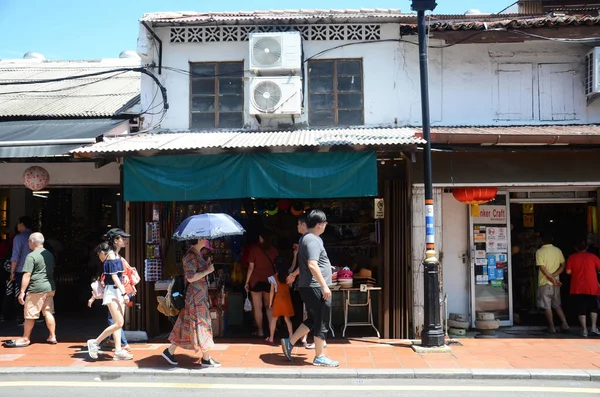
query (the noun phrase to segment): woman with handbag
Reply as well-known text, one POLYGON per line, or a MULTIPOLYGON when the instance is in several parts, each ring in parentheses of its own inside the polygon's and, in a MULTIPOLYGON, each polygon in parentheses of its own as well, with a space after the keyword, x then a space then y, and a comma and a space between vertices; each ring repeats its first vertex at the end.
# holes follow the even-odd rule
POLYGON ((272 236, 268 231, 264 231, 259 234, 259 243, 251 248, 248 259, 249 266, 246 278, 245 290, 251 295, 255 321, 257 326, 257 336, 264 338, 266 337, 264 330, 263 308, 266 309, 268 323, 270 323, 272 315, 272 311, 269 307, 269 303, 271 287, 268 278, 277 271, 274 264, 278 253, 277 249, 272 246, 272 236))
POLYGON ((182 260, 185 279, 188 283, 185 294, 185 306, 179 313, 177 320, 169 336, 170 346, 162 352, 162 357, 173 366, 178 364, 174 356, 177 347, 203 353, 200 363, 203 368, 222 366, 210 356, 210 352, 214 347, 212 328, 210 316, 210 307, 209 288, 205 277, 215 271, 214 267, 210 258, 206 260, 201 252, 204 247, 212 249, 207 239, 198 239, 189 248, 182 260))
POLYGON ((103 305, 107 306, 115 323, 109 326, 95 339, 91 339, 87 341, 88 353, 92 359, 97 359, 101 342, 112 334, 115 342, 115 347, 114 360, 132 360, 133 356, 121 347, 121 334, 124 323, 124 315, 125 303, 129 302, 129 297, 122 282, 123 266, 122 260, 117 253, 117 248, 114 244, 114 239, 112 244, 105 242, 99 245, 97 249, 99 258, 103 263, 104 286, 103 297, 103 305))

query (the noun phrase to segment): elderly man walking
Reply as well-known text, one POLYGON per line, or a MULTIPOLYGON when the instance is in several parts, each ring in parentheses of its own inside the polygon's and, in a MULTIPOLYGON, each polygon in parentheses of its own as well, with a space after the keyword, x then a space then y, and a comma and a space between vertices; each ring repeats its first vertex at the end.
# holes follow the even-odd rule
POLYGON ((24 347, 29 346, 31 333, 36 320, 43 314, 49 331, 49 336, 46 341, 51 344, 57 344, 55 331, 56 325, 54 315, 54 297, 56 288, 53 276, 54 266, 54 257, 51 252, 43 248, 44 242, 44 236, 40 233, 32 233, 29 237, 28 243, 29 247, 32 251, 27 255, 23 268, 23 276, 20 293, 18 299, 20 304, 24 305, 24 333, 22 338, 5 342, 5 347, 24 347))

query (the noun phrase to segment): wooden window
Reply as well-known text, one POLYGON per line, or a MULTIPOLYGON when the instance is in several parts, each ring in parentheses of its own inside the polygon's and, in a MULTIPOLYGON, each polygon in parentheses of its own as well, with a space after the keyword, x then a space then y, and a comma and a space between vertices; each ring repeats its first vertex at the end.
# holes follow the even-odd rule
POLYGON ((533 120, 533 100, 534 96, 533 87, 533 68, 532 64, 526 63, 521 64, 499 64, 496 73, 496 80, 494 86, 493 104, 496 120, 505 120, 510 121, 517 120, 522 121, 533 120))
POLYGON ((243 124, 244 97, 243 92, 243 62, 228 62, 226 63, 194 63, 190 65, 191 72, 190 103, 190 128, 200 129, 209 128, 241 128, 243 124))
POLYGON ((309 125, 314 126, 335 126, 364 125, 363 78, 362 59, 341 59, 339 60, 310 60, 308 66, 309 85, 308 83, 309 99, 308 107, 309 111, 309 125))

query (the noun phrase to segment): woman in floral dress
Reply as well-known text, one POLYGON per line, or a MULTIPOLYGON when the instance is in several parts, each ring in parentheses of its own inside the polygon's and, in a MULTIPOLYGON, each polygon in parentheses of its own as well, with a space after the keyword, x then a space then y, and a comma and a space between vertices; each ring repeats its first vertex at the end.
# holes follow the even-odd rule
POLYGON ((213 337, 209 310, 210 306, 209 290, 205 277, 215 271, 214 267, 210 260, 206 262, 201 253, 203 247, 211 249, 207 239, 199 239, 191 246, 182 260, 183 264, 184 276, 188 283, 185 301, 185 306, 180 312, 177 320, 169 337, 171 344, 162 354, 166 361, 173 365, 178 364, 174 356, 175 350, 179 347, 184 349, 202 353, 201 363, 202 367, 218 367, 222 366, 211 357, 210 352, 214 347, 213 337))

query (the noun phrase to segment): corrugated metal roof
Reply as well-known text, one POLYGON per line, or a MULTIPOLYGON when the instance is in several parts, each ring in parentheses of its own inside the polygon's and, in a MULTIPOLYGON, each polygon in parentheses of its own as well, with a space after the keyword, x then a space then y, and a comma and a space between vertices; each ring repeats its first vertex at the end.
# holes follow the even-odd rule
POLYGON ((415 128, 345 128, 343 129, 322 129, 287 131, 258 132, 238 131, 208 132, 173 132, 149 133, 112 138, 106 138, 103 142, 73 150, 72 153, 81 154, 123 153, 153 150, 163 151, 170 150, 229 149, 253 148, 327 146, 346 146, 363 145, 370 146, 393 145, 413 145, 425 143, 423 139, 415 137, 415 128))
POLYGON ((404 14, 398 9, 333 9, 329 10, 319 9, 312 10, 300 9, 295 10, 268 10, 225 12, 160 12, 144 14, 141 20, 143 22, 149 22, 154 25, 189 24, 200 22, 257 21, 282 20, 280 21, 301 20, 310 20, 329 19, 333 20, 346 19, 386 19, 392 21, 404 18, 416 18, 415 14, 404 14))
MULTIPOLYGON (((61 81, 30 84, 0 85, 0 117, 112 117, 127 104, 135 100, 140 95, 140 74, 136 72, 118 72, 61 81)), ((0 65, 0 82, 4 83, 54 79, 78 76, 97 72, 114 70, 120 68, 137 66, 123 63, 108 64, 101 62, 47 62, 31 63, 2 61, 0 65)))
POLYGON ((431 130, 431 134, 467 134, 490 135, 513 135, 517 136, 530 135, 550 135, 554 136, 563 135, 575 136, 588 135, 600 135, 600 125, 538 125, 534 126, 471 126, 449 127, 436 127, 431 130))

